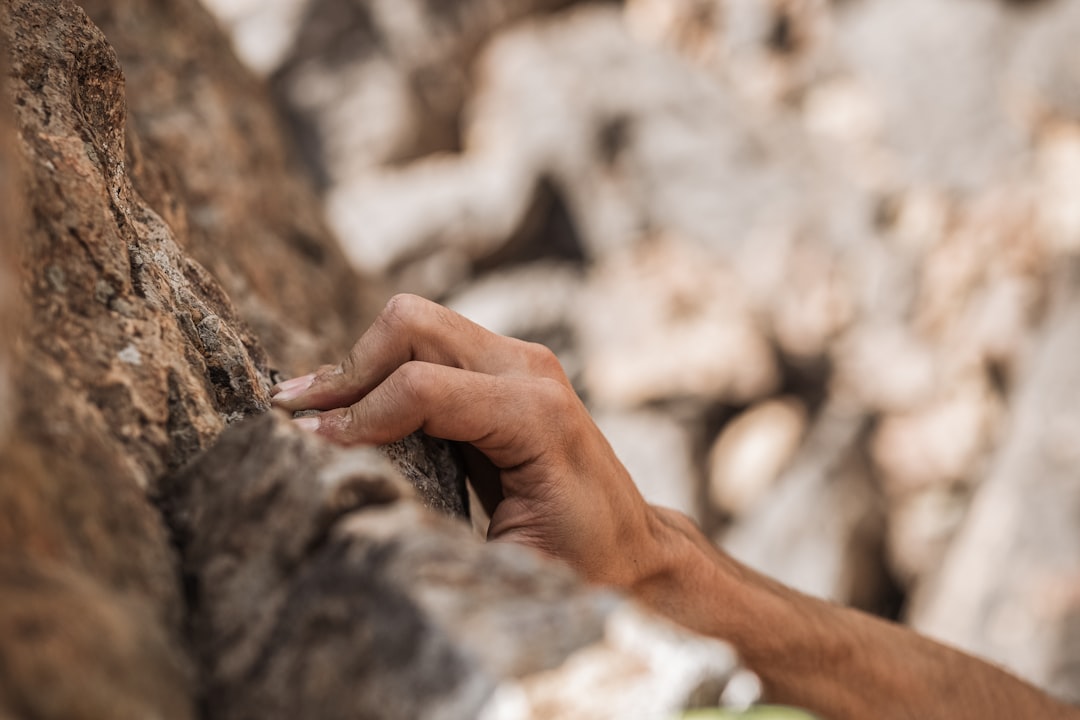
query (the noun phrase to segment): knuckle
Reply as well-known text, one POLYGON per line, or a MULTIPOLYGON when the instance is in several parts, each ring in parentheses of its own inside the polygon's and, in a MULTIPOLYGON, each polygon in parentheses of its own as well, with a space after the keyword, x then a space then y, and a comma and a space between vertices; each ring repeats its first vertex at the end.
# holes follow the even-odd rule
POLYGON ((393 376, 394 390, 408 402, 417 402, 422 401, 430 384, 431 372, 427 364, 415 361, 411 361, 400 366, 393 376))
POLYGON ((544 411, 551 414, 564 417, 574 412, 578 404, 578 398, 571 388, 552 378, 544 378, 537 383, 537 392, 536 396, 544 411))
POLYGON ((531 342, 526 344, 526 353, 530 374, 536 375, 547 378, 559 379, 565 374, 558 358, 552 350, 546 346, 539 343, 531 342))
POLYGON ((399 293, 390 298, 379 316, 379 320, 389 326, 412 326, 418 323, 428 310, 429 302, 416 295, 405 293, 399 293))

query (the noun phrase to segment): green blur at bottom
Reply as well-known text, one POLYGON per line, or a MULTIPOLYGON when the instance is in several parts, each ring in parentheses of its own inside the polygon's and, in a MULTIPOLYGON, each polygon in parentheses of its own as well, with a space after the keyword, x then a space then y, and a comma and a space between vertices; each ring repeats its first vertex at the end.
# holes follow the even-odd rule
POLYGON ((757 706, 741 711, 718 709, 697 709, 688 711, 679 716, 676 720, 816 720, 815 716, 798 709, 776 706, 757 706))

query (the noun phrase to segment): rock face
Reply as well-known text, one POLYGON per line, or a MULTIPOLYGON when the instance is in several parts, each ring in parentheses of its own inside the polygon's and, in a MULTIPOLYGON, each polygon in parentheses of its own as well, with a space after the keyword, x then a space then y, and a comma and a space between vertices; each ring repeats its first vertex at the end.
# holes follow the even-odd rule
POLYGON ((132 184, 173 230, 179 245, 217 280, 273 363, 273 367, 290 375, 305 372, 322 363, 334 362, 368 325, 378 307, 378 284, 353 272, 323 221, 320 209, 282 138, 283 132, 265 88, 233 56, 211 16, 196 2, 88 1, 81 4, 111 44, 124 71, 131 130, 138 139, 131 165, 132 184))
POLYGON ((340 356, 372 313, 367 282, 347 267, 291 157, 264 90, 234 58, 211 18, 191 0, 114 3, 14 0, 0 10, 9 112, 0 128, 0 211, 5 221, 0 246, 0 330, 18 338, 0 347, 0 389, 7 393, 0 420, 0 716, 36 718, 398 718, 545 717, 545 681, 560 685, 581 668, 611 678, 600 703, 620 701, 627 682, 655 690, 644 714, 660 717, 719 693, 738 666, 724 645, 664 629, 611 594, 587 587, 569 571, 517 547, 483 545, 468 530, 462 465, 452 446, 417 434, 384 449, 331 449, 267 409, 275 369, 302 370, 340 356), (697 649, 675 671, 648 657, 681 646, 697 649), (620 682, 619 667, 641 671, 620 682), (626 641, 628 631, 654 639, 626 641))
MULTIPOLYGON (((5 230, 0 233, 0 333, 6 338, 13 338, 17 336, 19 308, 17 304, 19 296, 15 253, 17 235, 11 230, 19 226, 21 206, 16 180, 18 175, 13 144, 11 109, 5 101, 0 118, 0 222, 5 230)), ((13 394, 11 384, 11 376, 14 346, 9 341, 0 352, 0 409, 0 437, 5 436, 13 404, 13 394)), ((3 75, 0 79, 0 92, 6 92, 6 58, 3 58, 3 75)))

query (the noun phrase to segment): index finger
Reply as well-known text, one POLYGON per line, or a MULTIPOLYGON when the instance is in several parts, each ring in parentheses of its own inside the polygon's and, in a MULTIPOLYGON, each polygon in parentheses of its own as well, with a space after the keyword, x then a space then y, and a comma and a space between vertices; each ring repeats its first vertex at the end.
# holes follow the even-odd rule
POLYGON ((275 405, 292 411, 310 409, 327 410, 350 406, 369 393, 400 367, 411 361, 430 363, 489 375, 548 378, 570 385, 552 351, 537 344, 500 336, 437 304, 414 295, 398 294, 390 300, 372 325, 356 343, 341 365, 282 383, 274 388, 272 400, 275 405))

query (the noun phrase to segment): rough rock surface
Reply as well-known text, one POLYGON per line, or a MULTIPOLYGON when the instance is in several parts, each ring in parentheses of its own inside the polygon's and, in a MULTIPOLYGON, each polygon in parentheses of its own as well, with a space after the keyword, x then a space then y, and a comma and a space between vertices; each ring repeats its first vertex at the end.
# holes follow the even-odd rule
MULTIPOLYGON (((187 213, 185 202, 158 188, 156 209, 132 181, 150 166, 136 132, 125 131, 125 80, 112 47, 78 7, 68 2, 14 2, 6 6, 3 23, 15 135, 4 134, 16 160, 5 159, 5 185, 11 184, 8 168, 18 165, 25 212, 21 223, 5 226, 4 257, 14 245, 21 262, 24 311, 15 380, 19 418, 2 456, 0 545, 4 570, 4 655, 6 712, 43 717, 188 717, 192 711, 191 676, 178 637, 184 612, 174 557, 161 518, 145 497, 165 472, 180 467, 233 420, 267 409, 270 378, 263 349, 215 279, 177 241, 188 226, 166 222, 187 213), (86 607, 86 635, 68 631, 72 607, 86 607), (50 646, 49 653, 26 653, 21 640, 50 646), (60 673, 68 684, 44 689, 49 673, 60 673), (95 638, 117 637, 114 644, 91 642, 95 638), (86 672, 59 672, 72 664, 86 672)), ((295 262, 288 281, 274 289, 301 298, 305 285, 320 286, 317 266, 295 262)), ((3 284, 3 315, 6 323, 12 314, 11 290, 20 284, 3 284)), ((430 463, 405 449, 400 455, 407 464, 430 463)), ((243 237, 216 236, 215 242, 241 244, 243 237)), ((265 174, 252 180, 274 187, 275 177, 265 174)))
POLYGON ((523 719, 549 716, 531 688, 588 670, 606 676, 610 703, 626 695, 627 681, 655 697, 646 714, 660 718, 696 702, 714 704, 737 664, 724 644, 664 631, 613 595, 587 586, 566 569, 516 546, 479 544, 465 522, 463 475, 453 447, 418 435, 383 449, 332 449, 267 409, 273 366, 290 368, 343 353, 356 319, 368 314, 358 276, 345 266, 290 164, 265 94, 229 54, 213 22, 191 1, 86 3, 109 37, 68 0, 14 0, 1 8, 13 128, 0 135, 1 200, 13 186, 22 198, 0 244, 0 272, 17 267, 19 283, 0 285, 0 323, 21 320, 18 341, 4 345, 0 379, 11 376, 17 420, 0 434, 0 716, 39 718, 285 718, 306 717, 465 718, 508 706, 523 719), (697 650, 676 669, 648 659, 682 646, 697 650), (620 668, 641 670, 620 683, 620 668))
POLYGON ((335 362, 367 326, 377 308, 376 283, 353 272, 324 222, 320 208, 282 137, 283 129, 265 87, 234 57, 211 16, 194 0, 159 3, 142 0, 107 1, 89 0, 80 4, 112 44, 125 75, 130 126, 142 149, 130 163, 134 186, 172 229, 180 246, 216 278, 271 359, 273 367, 292 376, 321 364, 335 362))
MULTIPOLYGON (((17 259, 16 255, 17 235, 13 230, 21 224, 21 201, 16 180, 18 176, 13 140, 11 109, 8 103, 4 102, 0 111, 0 228, 0 287, 0 337, 13 338, 17 336, 19 319, 17 259)), ((14 342, 5 342, 0 350, 0 426, 0 438, 5 437, 13 408, 13 390, 11 382, 12 365, 14 361, 14 342)), ((0 59, 0 93, 6 93, 6 57, 0 59)))
POLYGON ((516 545, 479 543, 464 525, 421 508, 409 499, 415 491, 374 449, 338 449, 300 431, 278 416, 266 415, 229 428, 215 446, 163 484, 163 503, 179 536, 185 579, 190 595, 192 642, 203 668, 208 718, 364 717, 393 718, 497 718, 600 717, 624 707, 638 717, 659 718, 695 702, 714 704, 737 666, 729 648, 714 640, 694 637, 642 615, 613 593, 584 585, 569 570, 516 545), (585 677, 595 683, 586 694, 579 685, 585 677))

